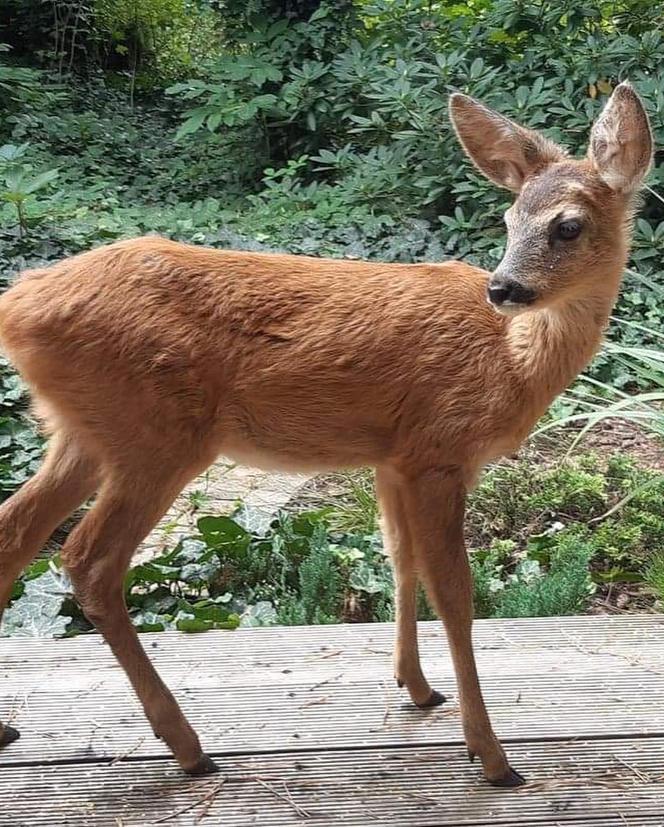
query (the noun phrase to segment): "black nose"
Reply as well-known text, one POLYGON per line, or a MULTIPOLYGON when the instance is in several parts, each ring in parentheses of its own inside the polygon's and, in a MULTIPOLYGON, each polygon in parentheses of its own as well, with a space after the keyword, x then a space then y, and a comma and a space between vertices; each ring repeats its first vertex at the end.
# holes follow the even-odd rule
POLYGON ((509 298, 510 292, 509 286, 503 284, 495 286, 489 284, 488 289, 488 297, 491 302, 496 305, 501 305, 509 298))
POLYGON ((487 288, 487 293, 489 301, 493 304, 499 306, 508 302, 512 304, 530 304, 535 300, 536 296, 535 292, 516 281, 511 279, 503 280, 492 279, 487 288))

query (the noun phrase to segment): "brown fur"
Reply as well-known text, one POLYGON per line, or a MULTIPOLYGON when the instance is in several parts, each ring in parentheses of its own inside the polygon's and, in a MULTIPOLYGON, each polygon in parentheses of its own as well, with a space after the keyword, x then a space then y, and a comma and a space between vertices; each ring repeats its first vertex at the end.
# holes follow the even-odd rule
MULTIPOLYGON (((56 526, 85 498, 98 491, 96 505, 66 542, 62 556, 86 614, 99 627, 128 674, 152 724, 187 771, 208 770, 198 739, 150 664, 129 621, 122 597, 122 578, 134 550, 187 481, 221 454, 267 468, 320 469, 367 465, 377 468, 377 487, 397 580, 396 674, 420 706, 435 698, 420 668, 416 640, 415 587, 421 579, 445 623, 457 674, 468 750, 479 755, 488 778, 499 785, 519 783, 491 729, 480 691, 471 645, 472 590, 462 531, 465 494, 486 462, 516 448, 551 401, 585 365, 596 350, 616 296, 627 253, 631 190, 610 189, 594 161, 569 161, 563 151, 530 131, 525 151, 523 129, 500 117, 501 139, 493 146, 481 137, 498 116, 466 97, 454 96, 451 114, 472 158, 499 183, 523 188, 508 218, 509 244, 502 268, 537 292, 535 304, 512 319, 498 313, 485 300, 490 274, 462 263, 394 265, 220 251, 149 238, 120 242, 27 274, 0 299, 0 340, 28 384, 54 436, 43 470, 0 509, 0 607, 6 602, 13 580, 56 526), (547 239, 558 206, 582 214, 587 231, 574 245, 552 245, 547 239)), ((643 152, 633 152, 618 170, 622 182, 639 180, 647 169, 643 152)), ((633 136, 624 121, 639 101, 630 90, 618 93, 620 138, 633 136)))

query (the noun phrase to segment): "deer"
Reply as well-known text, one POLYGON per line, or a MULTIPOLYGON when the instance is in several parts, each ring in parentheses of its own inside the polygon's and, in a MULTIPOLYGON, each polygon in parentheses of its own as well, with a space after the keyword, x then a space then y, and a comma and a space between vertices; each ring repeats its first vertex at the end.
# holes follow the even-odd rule
MULTIPOLYGON (((646 110, 630 84, 618 84, 592 128, 586 158, 572 158, 563 147, 459 92, 449 98, 450 121, 466 154, 484 176, 516 197, 505 215, 507 241, 503 258, 492 273, 463 262, 393 264, 211 249, 154 237, 119 241, 23 274, 0 299, 0 344, 31 390, 36 415, 51 438, 42 467, 0 507, 0 609, 7 604, 14 581, 60 523, 93 496, 93 505, 69 535, 60 554, 76 598, 125 671, 156 736, 164 740, 184 772, 196 776, 219 771, 143 649, 124 602, 123 579, 133 553, 185 485, 221 455, 262 468, 302 472, 372 466, 395 582, 394 676, 418 708, 432 707, 446 700, 425 678, 418 655, 416 593, 421 584, 444 625, 455 673, 465 743, 471 761, 479 756, 486 781, 497 787, 523 785, 494 733, 481 691, 472 642, 472 578, 464 537, 465 500, 486 463, 514 453, 552 402, 586 366, 599 347, 626 267, 639 188, 652 163, 653 141, 646 110)), ((16 728, 0 723, 0 744, 5 747, 20 736, 16 728)))

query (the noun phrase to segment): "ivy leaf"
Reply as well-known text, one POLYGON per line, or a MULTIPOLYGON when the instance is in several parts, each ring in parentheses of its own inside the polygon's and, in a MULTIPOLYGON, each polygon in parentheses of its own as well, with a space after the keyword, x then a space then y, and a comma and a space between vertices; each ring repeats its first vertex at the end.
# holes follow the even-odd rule
POLYGON ((248 606, 240 617, 240 628, 251 627, 257 627, 275 625, 278 621, 278 615, 276 610, 270 601, 259 601, 256 603, 248 606))
POLYGON ((23 594, 6 611, 3 618, 2 634, 26 637, 60 637, 65 635, 71 618, 59 615, 64 602, 71 597, 72 591, 70 581, 66 575, 50 568, 47 572, 40 576, 26 582, 23 594))
POLYGON ((368 594, 378 594, 386 591, 386 583, 384 578, 380 578, 373 569, 366 561, 361 560, 352 572, 349 579, 349 584, 354 590, 364 592, 368 594))

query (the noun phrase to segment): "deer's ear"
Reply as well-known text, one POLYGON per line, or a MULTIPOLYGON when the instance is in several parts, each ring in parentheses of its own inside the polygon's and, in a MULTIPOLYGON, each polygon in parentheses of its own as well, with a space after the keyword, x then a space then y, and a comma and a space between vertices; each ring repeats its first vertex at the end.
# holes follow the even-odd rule
POLYGON ((637 190, 651 166, 653 154, 653 140, 648 116, 638 95, 628 83, 622 83, 616 87, 604 109, 592 129, 588 152, 588 156, 602 179, 613 190, 628 193, 637 190))
POLYGON ((565 150, 536 131, 530 130, 491 110, 469 96, 456 93, 450 97, 450 118, 465 152, 484 175, 497 185, 519 193, 526 179, 551 163, 562 160, 567 156, 565 150))

